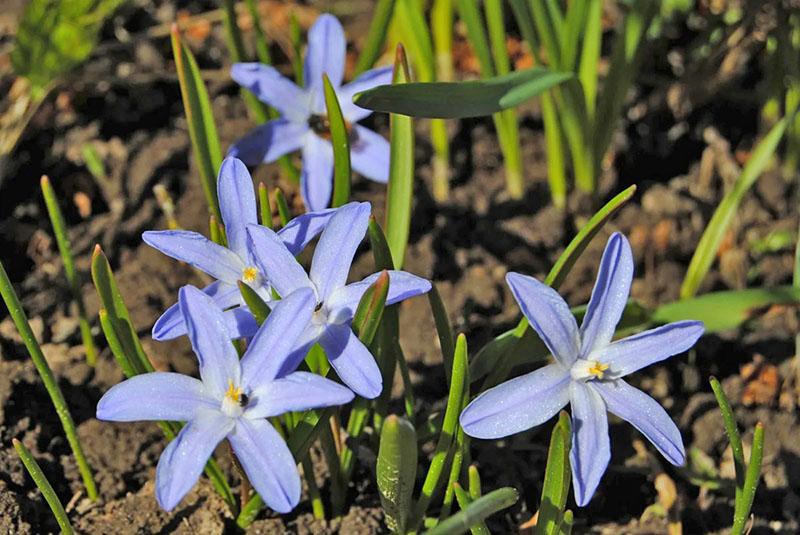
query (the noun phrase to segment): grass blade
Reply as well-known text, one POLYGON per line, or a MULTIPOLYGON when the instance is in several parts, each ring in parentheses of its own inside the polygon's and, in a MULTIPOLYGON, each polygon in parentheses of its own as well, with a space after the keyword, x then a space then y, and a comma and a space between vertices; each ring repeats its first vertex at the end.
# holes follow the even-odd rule
POLYGON ((26 469, 48 504, 60 528, 63 535, 70 535, 74 532, 67 515, 59 499, 44 473, 31 453, 22 442, 15 438, 11 441, 26 469))
POLYGON ((518 501, 519 495, 518 491, 511 487, 505 487, 491 492, 475 500, 465 509, 445 520, 429 531, 426 535, 458 535, 466 532, 475 524, 481 522, 495 513, 512 506, 518 501))
POLYGON ((598 70, 600 58, 602 39, 602 14, 603 4, 602 0, 586 0, 588 7, 586 7, 585 24, 583 31, 583 42, 578 69, 578 78, 583 89, 588 120, 590 124, 594 124, 597 94, 598 70))
MULTIPOLYGON (((414 154, 415 132, 412 118, 392 113, 390 117, 390 168, 386 204, 386 237, 395 269, 402 269, 409 235, 415 167, 414 154)), ((393 85, 387 87, 401 87, 410 81, 407 61, 402 45, 398 45, 396 57, 393 85)))
MULTIPOLYGON (((452 485, 460 510, 466 510, 474 500, 456 481, 452 485)), ((470 527, 470 530, 473 535, 490 535, 490 532, 484 522, 481 521, 470 527)))
POLYGON ((451 376, 455 347, 454 338, 449 319, 445 306, 438 291, 435 284, 432 284, 431 289, 427 294, 430 306, 433 316, 443 358, 448 389, 450 386, 451 376))
POLYGON ((351 185, 351 167, 349 134, 336 93, 327 75, 323 74, 324 95, 334 157, 334 183, 332 201, 332 207, 339 207, 349 202, 351 185))
POLYGON ((263 182, 259 182, 258 191, 259 213, 259 220, 261 225, 271 229, 273 228, 272 213, 272 208, 267 187, 263 182))
POLYGON ((773 127, 765 137, 758 143, 732 188, 723 198, 713 215, 700 240, 690 263, 680 291, 681 298, 689 298, 695 295, 713 263, 723 238, 743 198, 768 165, 792 117, 785 117, 773 127))
POLYGON ((746 523, 749 517, 758 484, 760 477, 763 454, 764 430, 763 425, 760 421, 755 427, 751 453, 745 475, 742 491, 738 499, 736 500, 733 525, 731 531, 732 535, 741 535, 744 531, 746 523))
POLYGON ((406 526, 413 507, 412 498, 417 468, 417 442, 415 428, 408 420, 390 414, 383 423, 376 467, 376 479, 387 526, 391 531, 401 534, 406 533, 406 526))
POLYGON ((74 457, 89 498, 93 501, 97 499, 98 494, 92 473, 85 456, 72 418, 62 392, 47 362, 39 344, 35 337, 26 315, 9 279, 3 264, 0 261, 0 294, 32 360, 53 404, 54 408, 63 428, 74 457))
POLYGON ((571 437, 571 423, 568 415, 562 411, 552 433, 550 442, 537 523, 534 531, 534 535, 556 535, 569 493, 571 473, 569 456, 571 437))
POLYGON ((216 184, 216 176, 222 160, 220 145, 209 97, 193 54, 181 40, 177 25, 173 25, 171 32, 171 43, 180 85, 182 100, 189 127, 189 132, 203 187, 210 213, 221 220, 216 184))
POLYGON ((51 221, 68 283, 74 299, 78 307, 79 327, 86 355, 87 364, 91 367, 95 365, 97 353, 81 292, 81 284, 80 279, 76 271, 70 241, 68 236, 64 219, 48 177, 43 175, 41 179, 41 187, 49 217, 51 221))
POLYGON ((731 448, 734 462, 736 481, 736 501, 738 502, 744 482, 745 472, 745 465, 742 441, 738 429, 731 405, 720 384, 716 377, 711 377, 710 382, 712 389, 722 414, 724 424, 731 448))
POLYGON ((375 7, 372 20, 355 68, 355 75, 357 76, 373 67, 375 63, 381 54, 390 23, 395 7, 395 0, 378 0, 375 7))

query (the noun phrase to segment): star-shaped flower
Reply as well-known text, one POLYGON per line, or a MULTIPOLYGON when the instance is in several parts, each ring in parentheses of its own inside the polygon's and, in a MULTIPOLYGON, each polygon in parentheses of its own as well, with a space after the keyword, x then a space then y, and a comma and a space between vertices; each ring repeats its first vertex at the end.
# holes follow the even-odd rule
POLYGON ((309 210, 321 210, 329 205, 332 191, 333 171, 333 154, 323 88, 323 73, 327 75, 336 93, 345 119, 350 129, 351 163, 353 169, 371 180, 384 183, 388 180, 389 164, 389 144, 382 136, 356 123, 370 115, 371 111, 356 106, 352 100, 355 94, 377 86, 391 83, 392 67, 378 68, 366 72, 349 84, 342 86, 346 52, 346 39, 342 26, 333 15, 322 14, 308 32, 308 47, 304 67, 305 88, 299 87, 283 76, 273 67, 257 63, 239 63, 232 67, 231 76, 237 83, 251 91, 261 100, 280 112, 282 116, 258 127, 232 146, 227 154, 240 158, 248 165, 271 162, 286 154, 301 149, 302 153, 301 193, 309 210))
MULTIPOLYGON (((331 364, 343 382, 358 394, 366 398, 378 397, 382 389, 382 376, 373 356, 351 329, 351 323, 361 297, 381 273, 375 273, 356 283, 345 284, 355 253, 367 230, 370 212, 370 204, 354 202, 339 208, 323 232, 317 245, 308 274, 285 246, 279 236, 265 227, 251 226, 247 228, 257 263, 279 295, 287 295, 301 288, 311 288, 315 296, 315 311, 298 350, 288 365, 295 366, 313 344, 319 342, 324 349, 331 364)), ((386 303, 391 304, 425 293, 432 287, 429 281, 403 271, 391 270, 389 274, 389 287, 386 303)))
POLYGON ((579 328, 565 301, 551 288, 531 277, 511 272, 505 277, 524 314, 553 355, 555 362, 490 389, 480 395, 465 408, 459 421, 467 434, 477 438, 499 438, 523 431, 546 422, 567 404, 571 404, 573 437, 570 455, 575 499, 579 506, 585 506, 594 494, 610 459, 607 411, 629 422, 647 437, 670 463, 681 466, 686 458, 679 430, 662 407, 654 400, 622 379, 626 375, 689 349, 703 333, 703 323, 695 321, 674 322, 615 342, 612 339, 628 298, 634 267, 629 243, 623 235, 615 233, 609 240, 602 258, 597 280, 582 324, 579 328))
POLYGON ((201 379, 171 372, 155 372, 135 376, 111 388, 97 404, 97 419, 113 421, 167 420, 188 422, 161 455, 156 471, 156 496, 161 507, 168 511, 174 508, 197 481, 208 459, 221 440, 227 438, 249 480, 267 504, 276 511, 286 513, 296 506, 300 498, 301 486, 295 460, 285 442, 266 418, 289 412, 345 404, 352 400, 354 394, 343 386, 314 374, 285 370, 285 363, 308 324, 316 301, 312 290, 302 289, 288 295, 276 305, 240 360, 220 310, 210 296, 188 285, 179 291, 179 306, 185 318, 191 344, 198 358, 201 379))
MULTIPOLYGON (((271 300, 268 281, 257 269, 247 241, 246 226, 258 223, 256 202, 252 179, 245 165, 236 158, 226 158, 221 165, 218 178, 218 194, 221 214, 227 237, 228 247, 224 247, 213 242, 200 233, 182 230, 148 231, 143 233, 143 240, 149 245, 171 257, 187 263, 218 280, 202 290, 214 300, 219 308, 224 310, 244 304, 237 282, 242 281, 254 288, 267 303, 271 300)), ((293 254, 299 254, 311 240, 319 234, 330 219, 334 209, 304 214, 292 220, 278 232, 281 240, 293 254)), ((154 325, 152 335, 155 340, 168 340, 186 334, 186 327, 177 303, 166 310, 154 325)), ((250 336, 257 328, 254 318, 244 306, 229 311, 225 317, 235 337, 250 336)))

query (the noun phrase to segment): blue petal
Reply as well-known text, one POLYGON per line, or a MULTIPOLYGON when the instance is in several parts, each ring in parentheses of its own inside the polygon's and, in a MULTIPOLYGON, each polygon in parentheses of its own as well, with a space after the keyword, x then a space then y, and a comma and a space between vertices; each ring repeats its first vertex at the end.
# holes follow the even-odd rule
POLYGON ((148 245, 177 260, 185 262, 217 279, 233 285, 240 279, 244 265, 243 261, 236 253, 209 240, 200 234, 195 232, 179 230, 166 230, 164 231, 147 231, 143 233, 142 238, 148 245))
POLYGON ((161 507, 167 511, 171 511, 196 483, 206 463, 221 440, 233 429, 234 421, 218 411, 208 410, 201 412, 198 417, 189 422, 163 452, 159 460, 156 473, 156 497, 161 507))
POLYGON ((338 20, 330 14, 322 14, 317 19, 308 32, 308 46, 304 66, 304 77, 306 86, 314 96, 314 110, 318 113, 323 113, 325 109, 322 75, 327 74, 334 89, 338 89, 341 85, 343 78, 345 65, 346 39, 343 28, 338 20))
POLYGON ((506 280, 523 313, 555 358, 565 367, 570 367, 576 360, 578 353, 580 339, 577 324, 567 304, 556 291, 532 277, 511 272, 506 275, 506 280))
POLYGON ((249 338, 255 335, 258 330, 259 326, 252 313, 246 306, 239 306, 239 307, 224 311, 223 314, 229 335, 231 339, 245 338, 249 338))
POLYGON ((304 250, 306 246, 324 230, 333 215, 337 209, 326 209, 315 212, 308 212, 300 215, 291 220, 282 228, 277 233, 286 247, 293 255, 297 255, 304 250))
POLYGON ((328 207, 331 198, 333 183, 333 150, 330 143, 316 135, 310 135, 305 137, 305 143, 302 150, 301 192, 306 208, 310 211, 319 211, 328 207))
POLYGON ((193 419, 203 407, 213 408, 219 405, 207 392, 202 382, 197 379, 177 373, 154 372, 134 376, 114 386, 104 394, 98 403, 96 413, 98 419, 119 422, 160 420, 187 421, 193 419))
POLYGON ((569 390, 570 378, 569 373, 557 364, 550 364, 527 374, 510 380, 483 392, 464 409, 460 416, 460 423, 466 434, 475 438, 490 439, 500 438, 524 431, 547 421, 569 402, 569 390))
POLYGON ((309 128, 306 122, 292 122, 284 118, 277 118, 260 125, 238 140, 229 149, 227 155, 241 159, 246 165, 253 166, 263 163, 271 163, 286 154, 299 150, 303 145, 305 137, 309 132, 309 128))
POLYGON ((597 351, 595 355, 589 357, 611 365, 607 373, 613 377, 622 377, 652 364, 681 353, 691 348, 704 332, 703 322, 695 321, 680 321, 655 328, 615 342, 603 349, 597 351))
POLYGON ((632 253, 627 239, 621 233, 614 233, 609 239, 604 252, 591 298, 580 330, 582 339, 581 358, 585 358, 593 351, 607 346, 611 341, 628 299, 634 269, 632 253))
POLYGON ((181 310, 186 320, 188 335, 193 349, 198 358, 201 378, 209 392, 218 399, 222 400, 231 380, 235 384, 239 385, 241 372, 238 355, 232 343, 227 324, 222 312, 210 297, 193 286, 183 286, 179 292, 179 302, 181 310))
POLYGON ((382 376, 373 356, 368 349, 355 335, 349 325, 328 325, 321 337, 319 342, 325 351, 331 365, 345 384, 358 395, 368 399, 375 399, 382 392, 382 376))
POLYGON ((351 82, 343 86, 337 93, 342 112, 346 120, 352 123, 362 120, 372 114, 372 110, 360 107, 353 103, 353 97, 359 93, 381 85, 386 85, 392 83, 393 71, 393 66, 388 66, 370 70, 364 73, 351 82))
POLYGON ((336 290, 345 285, 355 253, 367 230, 371 208, 370 204, 353 202, 339 208, 322 234, 315 250, 310 270, 309 276, 317 289, 320 301, 324 302, 336 290))
POLYGON ((288 513, 299 503, 301 489, 301 484, 295 461, 285 442, 267 420, 240 418, 236 421, 235 430, 229 437, 233 450, 253 486, 268 506, 279 513, 288 513))
POLYGON ((643 434, 671 464, 678 466, 684 465, 685 460, 685 452, 680 432, 675 424, 658 402, 643 392, 631 386, 621 379, 611 381, 600 381, 595 383, 595 387, 604 400, 609 411, 631 424, 643 434))
POLYGON ((354 170, 367 178, 377 182, 386 183, 389 177, 390 153, 390 146, 388 141, 380 135, 360 125, 355 125, 354 129, 355 133, 354 139, 351 145, 351 163, 354 170))
POLYGON ((249 398, 253 400, 244 414, 245 418, 265 418, 275 416, 294 411, 302 411, 319 408, 342 405, 350 402, 354 396, 353 392, 341 385, 315 374, 299 371, 288 374, 284 377, 268 383, 264 383, 261 387, 253 391, 249 398))
POLYGON ((570 387, 570 395, 572 414, 572 444, 570 455, 574 493, 577 504, 582 507, 588 504, 595 492, 610 460, 610 444, 606 408, 603 398, 589 385, 582 382, 572 381, 570 387))
MULTIPOLYGON (((184 318, 177 303, 170 307, 158 318, 153 327, 152 332, 153 339, 159 341, 164 341, 173 339, 186 334, 186 326, 184 318)), ((214 299, 215 302, 220 309, 226 309, 239 304, 242 298, 238 287, 219 281, 217 281, 205 287, 202 291, 214 299)))
POLYGON ((249 225, 247 230, 250 241, 250 249, 261 271, 280 296, 287 296, 297 289, 304 288, 314 288, 303 268, 292 253, 288 250, 281 239, 275 232, 268 228, 256 225, 249 225))
POLYGON ((226 158, 221 165, 218 178, 218 195, 222 219, 225 229, 228 247, 243 259, 247 258, 248 251, 247 247, 246 224, 258 224, 258 219, 255 194, 252 179, 246 166, 239 160, 235 158, 226 158))
POLYGON ((298 340, 308 325, 316 303, 312 289, 302 288, 290 294, 276 303, 264 324, 259 329, 241 360, 242 374, 242 383, 246 388, 257 389, 278 377, 287 358, 295 347, 298 340))
POLYGON ((306 123, 310 112, 311 100, 308 92, 299 87, 291 81, 280 74, 274 67, 258 63, 237 63, 231 67, 231 76, 238 84, 254 93, 259 99, 279 111, 288 120, 298 123, 306 123))
MULTIPOLYGON (((339 323, 351 320, 363 295, 371 285, 375 283, 382 272, 378 272, 367 277, 359 282, 350 284, 334 291, 325 302, 331 321, 339 323)), ((389 280, 389 287, 386 302, 389 305, 426 293, 431 289, 431 283, 427 280, 404 271, 388 270, 389 280)))

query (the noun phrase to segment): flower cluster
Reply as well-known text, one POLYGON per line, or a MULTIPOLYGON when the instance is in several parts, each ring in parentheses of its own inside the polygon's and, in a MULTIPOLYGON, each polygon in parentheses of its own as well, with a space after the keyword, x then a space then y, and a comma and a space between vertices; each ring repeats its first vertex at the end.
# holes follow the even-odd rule
MULTIPOLYGON (((222 247, 199 234, 186 231, 145 232, 143 239, 150 245, 201 270, 218 280, 202 290, 189 286, 180 289, 178 303, 167 310, 155 324, 153 337, 162 340, 187 334, 198 360, 201 380, 175 373, 157 372, 135 376, 110 389, 98 403, 97 418, 110 421, 169 420, 189 422, 161 455, 156 475, 157 500, 164 509, 171 510, 194 485, 217 444, 227 437, 249 480, 270 507, 284 513, 296 506, 300 496, 300 482, 290 450, 266 418, 290 412, 339 405, 352 401, 355 392, 370 399, 382 393, 381 374, 370 351, 357 339, 350 326, 358 302, 379 273, 346 285, 353 257, 365 234, 371 210, 369 203, 351 203, 338 209, 309 213, 292 220, 277 233, 258 224, 252 179, 243 163, 231 157, 223 162, 218 179, 218 194, 229 247, 222 247), (319 341, 332 365, 346 387, 324 377, 296 370, 311 346, 319 341), (259 327, 244 303, 238 287, 239 280, 251 286, 272 309, 267 321, 259 327), (317 235, 319 239, 308 274, 294 257, 317 235), (246 337, 250 342, 240 360, 232 340, 246 337)), ((402 271, 389 271, 388 305, 429 291, 431 282, 402 271)))

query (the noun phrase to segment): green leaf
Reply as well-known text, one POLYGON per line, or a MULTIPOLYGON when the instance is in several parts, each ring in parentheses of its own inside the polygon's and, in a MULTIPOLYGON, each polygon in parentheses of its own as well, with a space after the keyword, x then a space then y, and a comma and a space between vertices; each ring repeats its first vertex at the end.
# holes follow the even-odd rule
POLYGON ((291 211, 285 196, 281 189, 276 187, 274 190, 274 196, 278 211, 279 219, 281 227, 284 227, 291 219, 291 211))
POLYGON ((323 74, 324 95, 334 157, 334 166, 332 207, 339 207, 347 203, 350 197, 351 167, 349 134, 336 93, 327 75, 323 74))
POLYGON ((731 531, 732 535, 741 535, 744 531, 746 525, 749 518, 760 476, 763 457, 764 429, 762 422, 758 422, 755 427, 749 462, 747 467, 741 494, 735 503, 734 522, 731 531))
POLYGON ((651 319, 654 323, 663 324, 676 321, 692 319, 704 322, 706 333, 719 332, 735 328, 748 320, 759 310, 772 305, 796 305, 800 303, 800 289, 789 286, 773 288, 735 290, 710 293, 694 298, 681 300, 658 307, 653 314, 651 319))
POLYGON ((376 467, 376 479, 387 526, 395 533, 406 534, 407 521, 412 510, 412 498, 417 468, 417 452, 416 433, 413 425, 406 419, 391 414, 383 423, 376 467))
POLYGON ((221 164, 222 158, 219 140, 213 116, 210 100, 195 59, 188 47, 182 43, 177 25, 172 25, 171 40, 184 108, 188 123, 191 142, 201 178, 201 182, 210 213, 221 219, 217 196, 216 177, 221 164))
POLYGON ((572 73, 555 72, 539 67, 476 81, 454 82, 409 83, 401 85, 381 86, 357 94, 354 99, 355 103, 362 107, 376 111, 393 113, 422 118, 460 118, 485 116, 520 105, 547 90, 572 78, 572 73))
POLYGON ((352 328, 362 342, 367 346, 371 344, 380 324, 383 314, 388 293, 390 281, 388 271, 383 270, 376 280, 367 290, 362 297, 356 310, 352 323, 352 328))
POLYGON ((427 294, 430 306, 433 316, 443 358, 447 383, 449 388, 454 355, 454 338, 449 319, 445 306, 438 291, 435 284, 432 284, 431 290, 427 294))
POLYGON ((48 504, 60 528, 62 535, 72 535, 74 532, 67 515, 57 495, 30 451, 26 448, 24 444, 15 438, 13 438, 12 443, 26 469, 48 504))
POLYGON ((697 292, 703 280, 707 274, 718 252, 720 245, 743 198, 767 167, 792 117, 785 117, 771 129, 767 135, 758 143, 731 190, 727 193, 719 204, 700 240, 691 261, 681 288, 680 295, 683 298, 693 297, 697 292))
POLYGON ((740 434, 736 422, 732 407, 717 378, 712 376, 710 382, 713 392, 721 411, 725 428, 731 447, 735 473, 736 483, 736 502, 738 503, 743 488, 745 476, 745 469, 744 452, 740 434))
POLYGON ((512 506, 518 501, 519 495, 518 491, 511 487, 505 487, 491 492, 475 500, 464 510, 457 513, 440 523, 435 527, 427 532, 427 535, 458 535, 466 532, 475 524, 484 520, 497 512, 512 506))
MULTIPOLYGON (((460 486, 458 482, 454 482, 452 485, 460 510, 464 510, 468 509, 474 499, 460 486)), ((483 521, 481 521, 470 527, 471 535, 491 535, 487 527, 483 521)))
POLYGON ((469 492, 469 498, 473 501, 479 498, 482 494, 482 488, 480 476, 477 468, 474 464, 469 466, 468 470, 469 492))
POLYGON ((552 433, 549 447, 537 524, 534 531, 535 535, 556 535, 569 493, 571 473, 569 457, 571 438, 571 425, 569 416, 562 410, 552 433))
POLYGON ((355 68, 355 75, 357 76, 370 69, 375 63, 381 54, 395 6, 395 0, 378 0, 375 7, 369 29, 355 68))
MULTIPOLYGON (((386 204, 386 239, 391 253, 393 269, 402 269, 409 234, 415 167, 414 154, 415 134, 412 118, 392 113, 390 117, 390 168, 386 204)), ((408 84, 410 78, 407 60, 402 46, 398 45, 395 63, 393 85, 388 87, 401 87, 408 84)))
POLYGON ((393 269, 393 264, 390 250, 384 233, 380 225, 375 218, 374 215, 370 215, 368 234, 373 255, 375 262, 375 266, 376 270, 389 270, 393 269))
POLYGON ((395 15, 397 19, 397 27, 402 36, 402 42, 407 49, 408 59, 416 66, 417 76, 420 81, 429 82, 435 80, 435 62, 431 34, 423 12, 421 3, 417 0, 397 0, 395 15))
POLYGON ((259 212, 259 221, 261 225, 271 229, 273 228, 272 213, 272 207, 270 202, 268 190, 266 186, 263 182, 259 182, 258 190, 259 212))
POLYGON ((258 325, 262 325, 266 320, 269 315, 270 311, 268 306, 257 292, 248 284, 240 280, 237 284, 243 299, 246 305, 253 315, 258 325))

